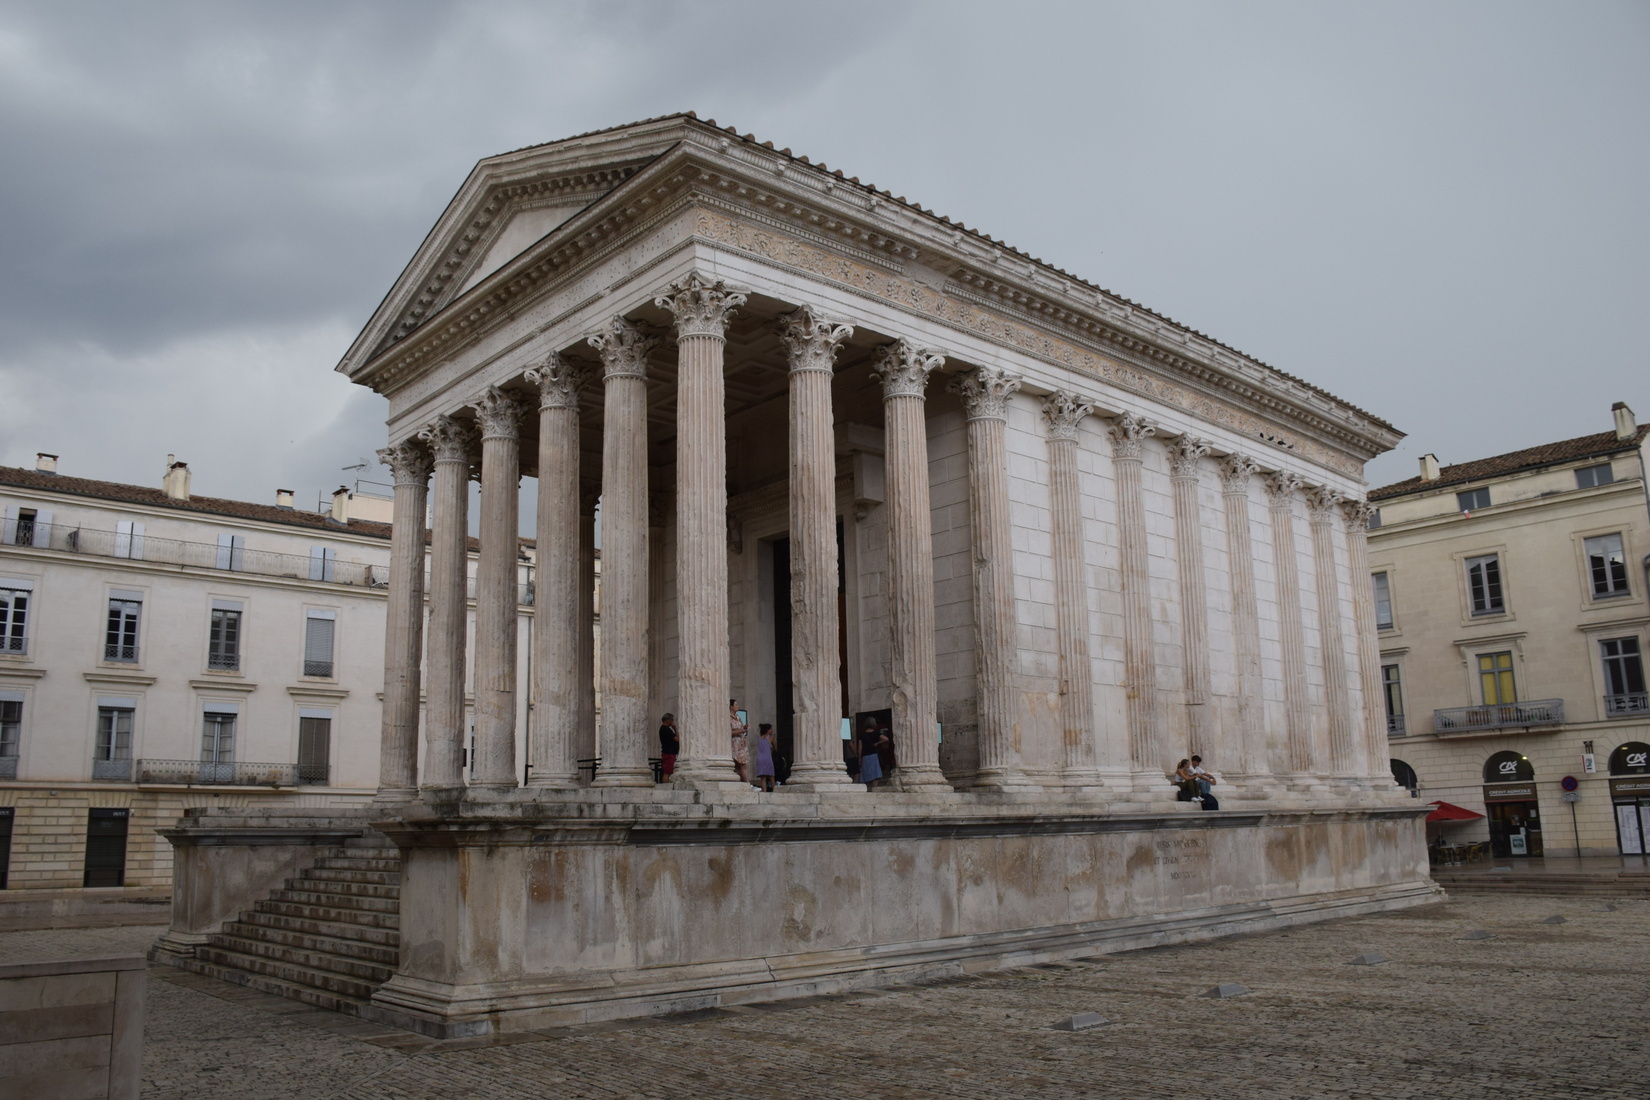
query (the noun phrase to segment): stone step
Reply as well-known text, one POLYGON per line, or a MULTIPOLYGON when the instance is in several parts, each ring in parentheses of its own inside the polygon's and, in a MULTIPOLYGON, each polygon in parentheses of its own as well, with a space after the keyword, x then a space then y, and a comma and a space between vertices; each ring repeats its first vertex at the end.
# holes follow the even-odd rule
POLYGON ((1569 879, 1551 875, 1520 875, 1496 876, 1480 874, 1455 876, 1444 874, 1434 874, 1434 881, 1449 891, 1470 893, 1501 892, 1544 895, 1573 895, 1599 897, 1650 897, 1650 883, 1626 878, 1569 879))
POLYGON ((380 983, 353 978, 327 971, 313 970, 276 960, 229 950, 209 944, 196 947, 195 958, 202 961, 236 969, 364 1002, 369 999, 380 983))
POLYGON ((342 908, 323 903, 273 898, 256 902, 253 912, 265 912, 294 917, 328 921, 342 921, 390 929, 398 929, 398 910, 386 911, 342 908))
POLYGON ((368 836, 347 838, 343 847, 349 849, 378 849, 387 850, 393 853, 400 851, 388 838, 378 834, 373 834, 368 836))
POLYGON ((172 960, 172 965, 184 970, 219 980, 337 1012, 356 1014, 365 1002, 358 999, 230 966, 221 965, 198 958, 183 957, 172 960))
POLYGON ((327 888, 319 884, 337 884, 342 886, 387 888, 396 892, 391 895, 383 895, 377 890, 351 890, 346 892, 364 893, 373 896, 398 896, 400 876, 398 872, 369 871, 352 869, 309 868, 303 871, 296 878, 287 880, 289 884, 315 884, 312 888, 327 888))
POLYGON ((368 946, 398 950, 399 936, 397 929, 353 922, 296 917, 270 912, 248 911, 241 914, 238 920, 225 925, 226 931, 230 924, 260 928, 272 933, 291 933, 351 941, 368 946))
POLYGON ((240 940, 266 943, 294 949, 321 951, 340 956, 392 967, 397 966, 399 955, 398 945, 366 942, 352 937, 297 931, 250 922, 232 921, 225 924, 219 935, 240 940))
POLYGON ((309 972, 323 972, 380 984, 394 974, 394 967, 333 953, 327 950, 309 950, 259 939, 249 939, 218 933, 209 937, 209 944, 217 949, 286 964, 309 972))
MULTIPOLYGON (((398 889, 379 887, 380 890, 397 889, 389 896, 369 896, 339 889, 309 889, 294 886, 273 892, 272 899, 314 906, 361 910, 383 913, 399 913, 398 889)), ((343 884, 326 884, 330 887, 343 884)))
POLYGON ((397 858, 384 858, 345 856, 324 856, 317 860, 314 866, 319 869, 345 869, 399 873, 401 869, 401 860, 397 858))

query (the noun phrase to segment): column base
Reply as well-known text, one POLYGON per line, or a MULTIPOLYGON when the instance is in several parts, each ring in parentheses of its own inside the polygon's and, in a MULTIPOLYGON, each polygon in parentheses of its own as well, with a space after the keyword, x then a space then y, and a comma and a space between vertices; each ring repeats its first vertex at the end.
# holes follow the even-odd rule
POLYGON ((638 768, 603 767, 599 770, 590 786, 597 788, 625 787, 630 788, 651 788, 656 786, 651 768, 646 767, 638 768))
POLYGON ((1034 782, 1019 768, 982 768, 976 774, 971 789, 989 791, 999 791, 1023 793, 1034 793, 1042 791, 1041 785, 1034 782))
POLYGON ((541 776, 535 773, 524 786, 531 789, 542 789, 565 790, 578 789, 585 786, 581 776, 575 774, 565 775, 547 775, 541 776))
POLYGON ((930 793, 934 792, 949 793, 954 789, 937 764, 898 764, 891 779, 891 787, 894 791, 930 793))
POLYGON ((1067 794, 1087 794, 1092 793, 1094 797, 1101 797, 1103 789, 1107 786, 1105 778, 1098 768, 1090 766, 1063 768, 1060 774, 1058 786, 1050 788, 1067 794))
POLYGON ((420 792, 415 788, 398 788, 394 789, 380 788, 373 799, 373 806, 408 802, 417 800, 420 792))
POLYGON ((834 791, 845 791, 862 785, 853 782, 841 764, 810 763, 795 766, 783 786, 784 790, 829 792, 834 791))

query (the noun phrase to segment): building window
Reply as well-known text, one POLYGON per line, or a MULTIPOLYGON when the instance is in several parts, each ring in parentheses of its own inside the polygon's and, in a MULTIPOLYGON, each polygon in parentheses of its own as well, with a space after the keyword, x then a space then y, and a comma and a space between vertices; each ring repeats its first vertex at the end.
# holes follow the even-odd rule
POLYGON ((1604 673, 1606 714, 1610 717, 1644 714, 1650 708, 1647 704, 1646 685, 1638 637, 1624 637, 1599 641, 1604 673))
POLYGON ((1382 666, 1383 690, 1389 735, 1401 735, 1406 732, 1399 666, 1395 664, 1382 666))
POLYGON ((240 670, 240 648, 242 612, 238 607, 222 606, 215 602, 210 621, 208 667, 215 670, 236 671, 240 670))
POLYGON ((1613 470, 1611 464, 1605 463, 1575 469, 1575 473, 1578 490, 1607 485, 1613 483, 1613 470))
POLYGON ((23 711, 23 697, 18 693, 0 693, 0 779, 15 779, 20 746, 23 711))
POLYGON ((1372 575, 1377 630, 1388 630, 1393 629, 1394 624, 1389 573, 1379 572, 1372 575))
POLYGON ((332 582, 335 578, 336 549, 328 547, 316 547, 311 548, 309 580, 332 582))
POLYGON ((334 674, 335 613, 330 611, 312 611, 307 612, 303 662, 305 676, 332 678, 334 674))
POLYGON ((1629 594, 1627 570, 1622 535, 1617 533, 1584 539, 1584 552, 1587 559, 1592 595, 1596 598, 1607 598, 1629 594))
POLYGON ((1490 491, 1488 487, 1481 487, 1457 493, 1459 511, 1466 512, 1483 509, 1490 506, 1490 491))
POLYGON ((237 713, 225 705, 210 705, 203 715, 201 758, 201 780, 205 782, 226 783, 233 781, 233 768, 237 713))
POLYGON ((32 582, 20 580, 0 579, 0 653, 23 654, 27 652, 27 624, 32 592, 32 582))
POLYGON ((1473 615, 1501 614, 1505 611, 1501 574, 1498 555, 1492 554, 1467 559, 1466 563, 1470 602, 1473 615))
POLYGON ((1382 527, 1381 511, 1379 508, 1372 508, 1366 523, 1366 530, 1374 530, 1382 527))
POLYGON ((136 521, 117 521, 114 557, 141 560, 144 556, 144 524, 136 521))
POLYGON ((25 546, 34 546, 37 512, 33 509, 20 509, 17 517, 14 536, 15 544, 25 546))
POLYGON ((1393 776, 1396 783, 1410 792, 1412 796, 1418 791, 1418 777, 1412 766, 1403 760, 1391 759, 1390 763, 1393 776))
POLYGON ((137 594, 122 594, 110 597, 106 633, 105 660, 117 662, 137 662, 139 658, 139 627, 142 603, 137 594))
POLYGON ((244 536, 221 534, 218 537, 218 546, 215 567, 222 570, 237 571, 244 569, 244 536))
POLYGON ((132 742, 135 710, 132 706, 114 702, 104 702, 98 709, 97 737, 93 766, 93 779, 128 781, 131 776, 132 742))
POLYGON ((5 509, 4 525, 0 532, 0 542, 26 547, 49 548, 51 544, 52 512, 46 509, 37 509, 10 506, 5 509))
POLYGON ((1509 650, 1495 653, 1481 654, 1477 657, 1481 686, 1482 700, 1485 705, 1508 704, 1517 702, 1513 668, 1513 655, 1509 650))
POLYGON ((329 784, 331 712, 307 712, 301 712, 299 735, 297 774, 299 785, 325 785, 329 784))

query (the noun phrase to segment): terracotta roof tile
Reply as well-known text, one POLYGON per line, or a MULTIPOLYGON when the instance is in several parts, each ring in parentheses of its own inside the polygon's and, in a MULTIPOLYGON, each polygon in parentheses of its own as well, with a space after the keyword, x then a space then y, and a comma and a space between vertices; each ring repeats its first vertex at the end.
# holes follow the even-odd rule
POLYGON ((1368 500, 1375 501, 1484 480, 1542 467, 1636 449, 1650 431, 1650 425, 1644 425, 1628 440, 1619 439, 1613 430, 1542 445, 1500 455, 1442 467, 1438 479, 1425 482, 1418 476, 1368 491, 1368 500))

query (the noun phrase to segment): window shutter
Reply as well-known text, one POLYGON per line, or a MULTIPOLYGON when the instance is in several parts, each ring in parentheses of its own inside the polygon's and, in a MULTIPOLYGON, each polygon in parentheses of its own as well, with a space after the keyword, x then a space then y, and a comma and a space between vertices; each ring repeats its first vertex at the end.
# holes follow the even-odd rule
POLYGON ((219 534, 217 542, 217 551, 215 567, 221 570, 231 570, 234 565, 234 548, 235 536, 228 534, 219 534))
POLYGON ((117 521, 115 552, 116 557, 138 560, 143 559, 143 542, 144 524, 137 521, 117 521))
POLYGON ((6 507, 3 530, 0 530, 0 542, 7 544, 15 544, 17 520, 20 506, 12 505, 6 507))
POLYGON ((335 621, 330 615, 324 617, 312 613, 306 621, 304 656, 305 675, 320 676, 332 676, 334 647, 335 621))
POLYGON ((326 564, 326 551, 324 547, 312 547, 310 554, 310 564, 309 579, 316 581, 325 580, 326 564))
POLYGON ((51 534, 53 518, 53 512, 48 509, 38 509, 36 515, 32 546, 39 548, 49 548, 51 544, 51 534))

